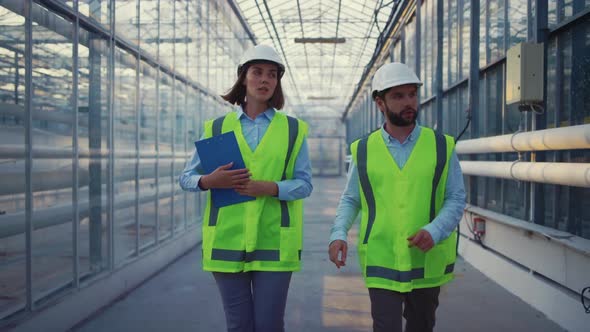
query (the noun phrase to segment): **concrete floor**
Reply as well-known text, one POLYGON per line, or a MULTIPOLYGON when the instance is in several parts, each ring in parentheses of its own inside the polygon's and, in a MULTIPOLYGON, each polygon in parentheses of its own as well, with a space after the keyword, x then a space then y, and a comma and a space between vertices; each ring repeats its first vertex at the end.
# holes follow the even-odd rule
MULTIPOLYGON (((351 244, 347 266, 338 271, 327 258, 328 235, 338 201, 345 182, 343 177, 331 178, 314 178, 314 194, 305 202, 305 232, 302 271, 294 274, 291 284, 285 318, 287 332, 320 332, 371 331, 370 305, 368 295, 360 275, 354 244, 356 240, 356 230, 349 233, 351 244)), ((111 331, 173 331, 177 332, 188 331, 225 331, 224 313, 215 283, 210 273, 202 272, 200 265, 200 247, 196 247, 135 290, 79 325, 74 331, 84 332, 111 331)), ((560 327, 540 313, 486 277, 460 258, 456 266, 456 280, 442 288, 436 328, 437 332, 476 331, 489 332, 564 331, 560 327)))

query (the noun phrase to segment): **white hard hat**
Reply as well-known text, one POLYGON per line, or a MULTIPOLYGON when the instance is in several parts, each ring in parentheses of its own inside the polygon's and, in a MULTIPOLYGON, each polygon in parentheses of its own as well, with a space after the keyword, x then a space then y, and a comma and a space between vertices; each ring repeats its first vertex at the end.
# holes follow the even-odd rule
POLYGON ((282 76, 285 70, 285 67, 280 57, 276 51, 272 47, 265 45, 256 45, 256 46, 245 51, 238 65, 238 77, 245 65, 251 62, 256 61, 268 61, 276 64, 279 68, 279 78, 282 76))
POLYGON ((411 68, 405 64, 397 62, 393 62, 384 65, 377 70, 372 81, 372 98, 375 99, 377 93, 388 89, 392 87, 409 84, 413 84, 420 86, 423 84, 411 68))

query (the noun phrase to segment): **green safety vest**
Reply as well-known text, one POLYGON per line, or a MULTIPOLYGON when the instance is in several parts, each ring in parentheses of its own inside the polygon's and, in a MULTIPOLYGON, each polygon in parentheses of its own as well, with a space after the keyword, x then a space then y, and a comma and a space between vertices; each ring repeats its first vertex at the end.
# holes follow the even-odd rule
MULTIPOLYGON (((254 200, 218 208, 212 205, 210 190, 209 192, 202 226, 203 236, 202 249, 204 270, 218 272, 275 271, 298 271, 300 267, 302 240, 303 200, 282 201, 275 197, 258 197, 254 200)), ((223 117, 205 123, 205 138, 231 131, 235 133, 242 156, 253 180, 270 181, 274 182, 293 178, 295 160, 301 148, 304 138, 307 134, 307 124, 300 120, 276 112, 265 134, 255 150, 251 151, 242 133, 242 129, 236 112, 232 112, 223 117)))
POLYGON ((443 205, 450 157, 454 147, 454 141, 452 137, 436 133, 432 129, 423 127, 414 148, 404 167, 400 170, 387 147, 380 130, 352 143, 351 150, 358 172, 361 191, 361 223, 358 248, 360 264, 367 287, 387 289, 399 292, 408 292, 414 289, 439 286, 453 279, 453 269, 456 256, 456 232, 440 242, 426 253, 415 247, 409 248, 407 239, 433 220, 443 205))

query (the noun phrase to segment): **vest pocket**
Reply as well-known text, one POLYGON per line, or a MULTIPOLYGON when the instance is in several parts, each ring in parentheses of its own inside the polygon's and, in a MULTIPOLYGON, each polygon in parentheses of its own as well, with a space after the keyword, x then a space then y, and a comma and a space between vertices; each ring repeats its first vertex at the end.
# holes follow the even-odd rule
POLYGON ((426 253, 424 269, 425 269, 425 278, 435 278, 443 276, 445 274, 445 269, 449 262, 449 258, 447 247, 446 240, 441 242, 426 253))
POLYGON ((299 261, 299 248, 297 236, 297 230, 293 227, 280 227, 280 261, 290 261, 292 262, 299 261))
POLYGON ((449 237, 443 240, 426 254, 425 265, 425 278, 434 277, 440 277, 449 274, 453 272, 457 254, 456 250, 457 234, 455 230, 449 237))

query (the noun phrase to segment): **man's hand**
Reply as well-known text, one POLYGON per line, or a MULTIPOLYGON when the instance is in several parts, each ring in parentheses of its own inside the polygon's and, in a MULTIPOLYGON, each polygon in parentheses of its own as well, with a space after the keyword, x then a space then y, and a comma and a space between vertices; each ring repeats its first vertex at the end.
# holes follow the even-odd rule
POLYGON ((250 174, 248 169, 244 168, 243 169, 229 170, 232 166, 233 162, 228 163, 228 164, 220 166, 211 173, 207 175, 202 176, 199 182, 200 187, 205 190, 213 188, 236 188, 236 186, 244 184, 250 181, 250 174))
POLYGON ((410 247, 415 246, 424 252, 426 252, 430 250, 434 245, 434 241, 433 241, 432 237, 428 231, 422 229, 414 235, 406 239, 409 241, 408 247, 409 246, 410 247))
POLYGON ((335 264, 338 269, 343 266, 345 266, 346 259, 347 255, 347 243, 342 240, 334 240, 329 246, 329 257, 331 261, 335 264))
POLYGON ((235 189, 239 194, 249 196, 255 197, 264 196, 278 196, 278 186, 275 182, 265 181, 258 181, 252 180, 245 183, 240 184, 236 186, 235 185, 235 189))

